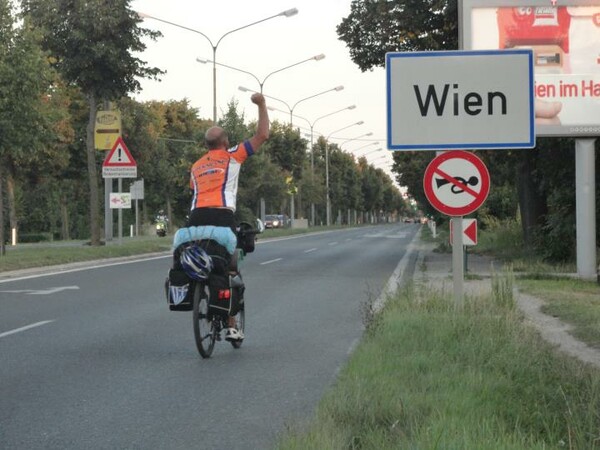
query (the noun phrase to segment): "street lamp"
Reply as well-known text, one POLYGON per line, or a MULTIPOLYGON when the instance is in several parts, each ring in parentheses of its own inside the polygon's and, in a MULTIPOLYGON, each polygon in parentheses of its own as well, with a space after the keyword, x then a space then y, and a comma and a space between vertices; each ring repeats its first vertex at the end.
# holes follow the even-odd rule
MULTIPOLYGON (((290 114, 290 125, 294 124, 293 123, 293 112, 297 105, 302 102, 333 91, 340 91, 344 89, 344 86, 338 86, 315 94, 301 99, 296 102, 293 106, 291 106, 283 100, 270 96, 263 94, 266 97, 283 103, 288 109, 290 114)), ((239 90, 243 92, 258 92, 250 89, 239 85, 239 90)))
POLYGON ((361 157, 365 157, 370 154, 372 154, 376 152, 378 152, 384 149, 380 148, 382 147, 379 148, 368 152, 363 155, 361 155, 361 157))
POLYGON ((373 134, 374 133, 370 132, 350 139, 348 139, 339 144, 339 147, 342 148, 346 143, 365 137, 372 136, 373 134))
POLYGON ((214 64, 249 75, 255 79, 260 87, 260 91, 262 94, 264 84, 268 78, 272 75, 280 72, 287 69, 297 66, 306 62, 313 61, 319 61, 325 58, 325 54, 319 54, 290 65, 284 67, 274 71, 265 76, 262 81, 254 74, 248 71, 241 69, 228 65, 222 63, 218 63, 214 61, 207 59, 200 58, 196 58, 196 61, 203 64, 211 63, 214 64))
POLYGON ((377 145, 379 145, 379 142, 375 141, 376 142, 371 142, 362 146, 359 147, 353 150, 351 150, 352 153, 356 152, 370 146, 377 145))
POLYGON ((331 214, 330 209, 330 198, 329 175, 329 140, 332 135, 338 132, 354 126, 356 126, 364 124, 364 121, 360 121, 344 127, 334 131, 327 136, 326 141, 325 147, 326 153, 326 211, 326 225, 330 227, 330 218, 331 214))
MULTIPOLYGON (((305 121, 309 124, 310 128, 310 134, 311 156, 311 173, 314 177, 314 147, 313 143, 314 135, 314 127, 318 121, 338 113, 342 112, 346 110, 352 110, 356 108, 356 105, 350 105, 350 106, 340 109, 316 118, 312 123, 310 120, 305 118, 301 116, 296 115, 296 117, 301 119, 305 121)), ((311 202, 311 222, 314 226, 315 222, 315 206, 314 202, 311 202)), ((286 113, 288 112, 281 110, 271 107, 267 107, 271 110, 286 113)))
POLYGON ((213 122, 216 123, 217 119, 217 106, 216 93, 217 89, 216 84, 216 55, 217 49, 221 41, 227 36, 235 32, 277 17, 290 17, 296 15, 299 9, 293 8, 265 18, 231 30, 223 34, 215 43, 205 34, 200 31, 161 19, 141 12, 137 12, 138 16, 143 19, 147 18, 151 19, 193 32, 202 36, 208 41, 212 48, 213 52, 213 59, 212 57, 213 65, 213 122))

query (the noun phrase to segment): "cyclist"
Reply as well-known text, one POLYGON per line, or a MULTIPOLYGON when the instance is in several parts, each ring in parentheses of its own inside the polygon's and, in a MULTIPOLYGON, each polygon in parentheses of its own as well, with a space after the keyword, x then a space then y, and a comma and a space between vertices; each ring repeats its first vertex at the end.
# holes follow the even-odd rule
MULTIPOLYGON (((265 98, 261 93, 254 93, 251 97, 251 101, 258 106, 258 120, 256 132, 252 137, 231 147, 226 133, 221 127, 213 126, 206 131, 205 142, 208 152, 194 163, 191 168, 190 179, 190 186, 193 191, 193 198, 188 223, 188 227, 207 225, 230 228, 235 232, 236 223, 234 217, 240 169, 248 157, 252 156, 269 137, 269 121, 265 98)), ((235 321, 234 317, 229 317, 225 336, 226 340, 232 341, 243 339, 243 335, 235 327, 235 321)))

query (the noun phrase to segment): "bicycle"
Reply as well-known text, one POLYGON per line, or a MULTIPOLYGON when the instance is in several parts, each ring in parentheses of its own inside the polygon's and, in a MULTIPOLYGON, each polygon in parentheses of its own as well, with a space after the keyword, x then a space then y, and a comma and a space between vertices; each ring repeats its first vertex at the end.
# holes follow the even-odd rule
MULTIPOLYGON (((241 223, 237 231, 238 244, 231 262, 227 268, 226 273, 228 285, 214 286, 219 278, 210 276, 206 281, 194 281, 190 287, 193 291, 192 304, 194 337, 197 349, 202 358, 208 358, 212 355, 216 341, 221 341, 221 332, 230 326, 228 322, 230 315, 235 318, 235 327, 243 336, 245 324, 245 307, 243 296, 245 288, 237 264, 238 260, 242 260, 246 254, 254 251, 254 243, 256 239, 256 234, 262 233, 264 229, 262 222, 258 221, 258 228, 254 229, 247 223, 241 223), (221 300, 226 306, 219 306, 221 300), (234 310, 236 314, 231 314, 234 310)), ((243 343, 243 339, 229 341, 234 349, 239 349, 243 343)), ((214 259, 220 256, 213 256, 214 259)))

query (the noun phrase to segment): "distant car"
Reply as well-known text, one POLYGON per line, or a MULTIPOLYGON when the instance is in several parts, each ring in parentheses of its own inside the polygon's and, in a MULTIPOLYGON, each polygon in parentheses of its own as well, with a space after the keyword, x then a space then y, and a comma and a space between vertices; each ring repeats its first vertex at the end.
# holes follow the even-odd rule
POLYGON ((405 223, 414 223, 414 219, 410 217, 405 217, 403 221, 405 223))
POLYGON ((266 228, 284 228, 289 226, 289 218, 285 215, 266 215, 264 224, 266 228))

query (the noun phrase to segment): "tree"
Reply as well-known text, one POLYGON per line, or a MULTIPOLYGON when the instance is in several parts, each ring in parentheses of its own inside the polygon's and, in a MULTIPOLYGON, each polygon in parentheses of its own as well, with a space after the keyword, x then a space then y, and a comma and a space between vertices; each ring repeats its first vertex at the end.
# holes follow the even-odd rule
POLYGON ((31 30, 27 21, 18 26, 9 0, 0 0, 0 165, 2 169, 0 175, 0 240, 4 245, 3 187, 6 182, 10 224, 12 228, 17 228, 17 213, 15 197, 17 172, 28 164, 42 160, 49 163, 56 155, 44 159, 40 153, 49 148, 44 145, 50 143, 58 130, 53 128, 62 109, 49 106, 60 106, 53 101, 52 85, 58 81, 50 69, 46 58, 39 45, 39 38, 35 32, 31 30))
POLYGON ((388 52, 423 50, 448 50, 458 48, 457 0, 353 0, 351 4, 351 13, 336 27, 339 38, 347 44, 352 59, 363 72, 377 66, 383 66, 385 62, 384 54, 388 52))
POLYGON ((100 225, 97 157, 94 145, 94 128, 98 102, 116 100, 130 92, 139 91, 140 87, 138 77, 157 77, 161 72, 158 68, 148 68, 144 62, 133 56, 133 52, 142 52, 145 48, 142 38, 146 36, 155 39, 160 34, 137 26, 142 20, 129 7, 130 0, 89 0, 85 1, 65 0, 23 0, 23 7, 26 17, 30 18, 33 24, 41 29, 43 34, 43 47, 51 53, 53 65, 67 82, 79 87, 88 100, 89 112, 86 142, 90 203, 90 232, 92 245, 100 245, 100 225))

